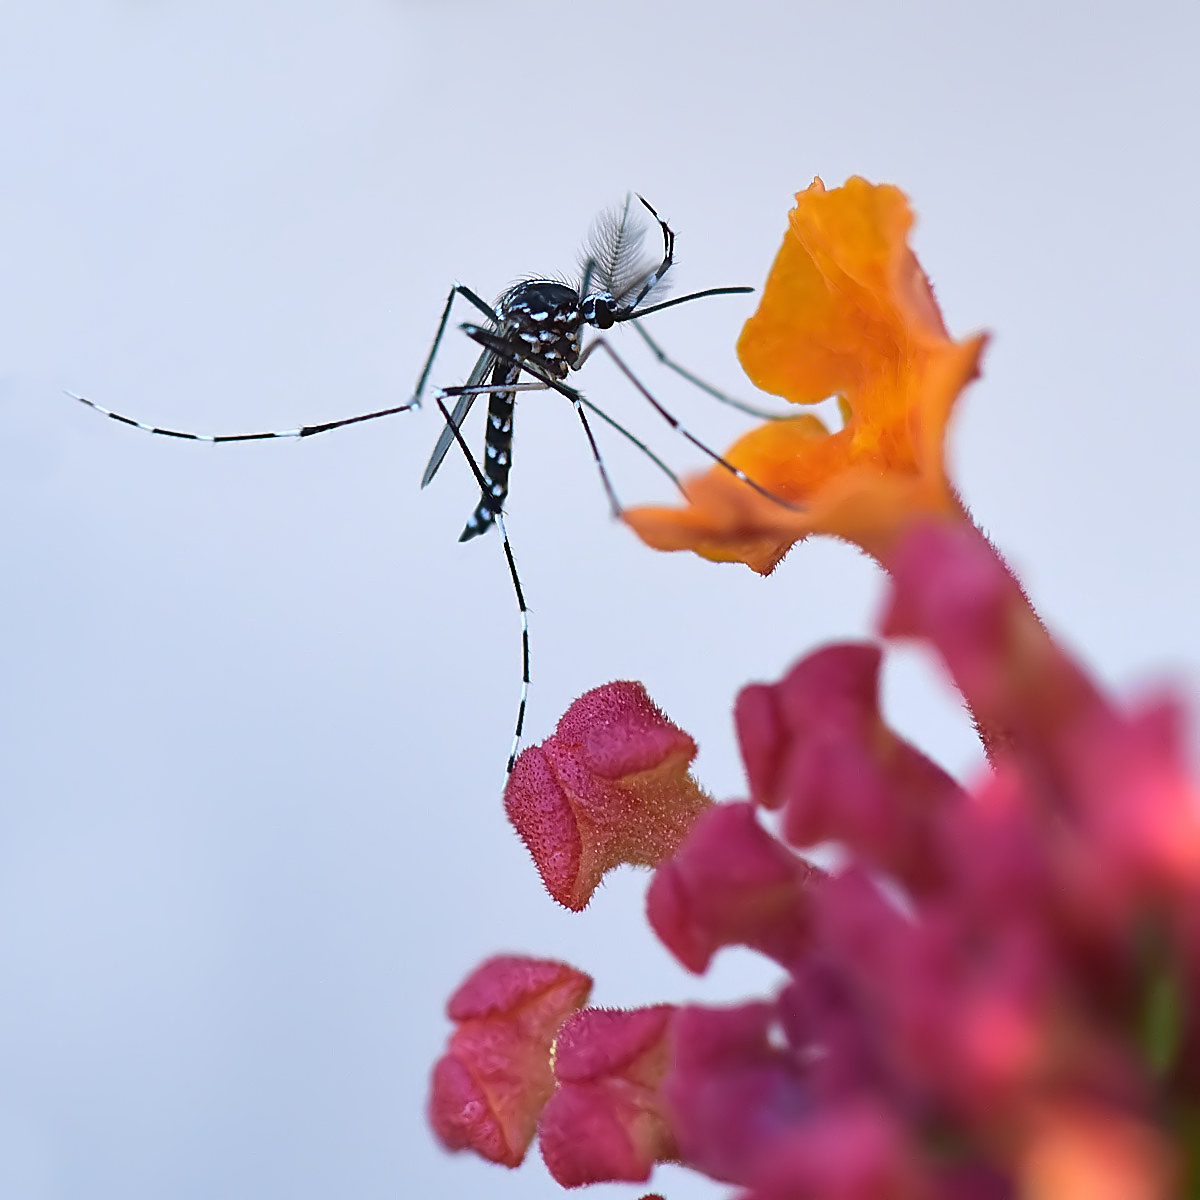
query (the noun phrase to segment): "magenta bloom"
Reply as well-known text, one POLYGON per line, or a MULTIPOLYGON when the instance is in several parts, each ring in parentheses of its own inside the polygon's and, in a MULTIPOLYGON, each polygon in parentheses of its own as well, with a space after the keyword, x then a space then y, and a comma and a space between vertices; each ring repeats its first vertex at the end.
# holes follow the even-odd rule
POLYGON ((543 1112, 539 1135, 540 1150, 552 1176, 565 1187, 610 1180, 645 1181, 655 1162, 678 1157, 660 1086, 669 1064, 668 1030, 674 1010, 669 1005, 631 1011, 590 1009, 582 1011, 562 1026, 555 1061, 556 1091, 543 1112))
MULTIPOLYGON (((714 1177, 738 1183, 756 1200, 778 1197, 1170 1195, 1182 1165, 1171 1139, 1197 1097, 1200 804, 1182 765, 1174 707, 1162 702, 1130 714, 1109 701, 1051 641, 1006 569, 983 540, 947 523, 916 528, 898 548, 885 633, 924 638, 938 652, 980 721, 992 729, 995 770, 967 792, 887 728, 877 708, 878 649, 868 646, 832 646, 803 659, 779 684, 745 689, 736 716, 754 798, 781 813, 783 835, 798 848, 828 840, 840 844, 844 863, 829 877, 794 877, 789 901, 784 848, 754 824, 742 828, 760 861, 758 921, 732 916, 754 905, 704 904, 749 857, 737 837, 712 832, 737 806, 708 812, 651 886, 650 919, 686 967, 702 969, 719 942, 756 945, 789 968, 791 983, 775 998, 729 1010, 682 1009, 673 1022, 674 1063, 663 1084, 683 1160, 714 1177), (676 903, 680 877, 700 880, 697 902, 676 903)), ((738 897, 757 894, 744 879, 738 897)))
POLYGON ((575 1011, 587 991, 567 967, 551 993, 517 986, 518 1010, 536 993, 536 1018, 492 1034, 492 1005, 454 1000, 460 1030, 435 1074, 434 1124, 445 1143, 513 1164, 537 1128, 544 1160, 561 1184, 648 1179, 655 1162, 677 1161, 741 1189, 740 1200, 1043 1197, 1170 1197, 1190 1168, 1176 1137, 1200 1105, 1200 799, 1183 766, 1177 706, 1163 699, 1129 712, 1111 701, 1049 637, 1003 563, 979 536, 947 521, 916 527, 895 548, 885 635, 921 639, 937 653, 986 734, 993 770, 965 789, 888 727, 878 708, 879 647, 831 645, 798 662, 779 683, 745 688, 735 714, 752 800, 710 806, 686 772, 695 748, 633 684, 609 685, 577 701, 548 742, 522 756, 506 802, 556 899, 581 908, 605 870, 621 861, 659 864, 648 894, 648 920, 686 969, 701 974, 723 946, 747 946, 779 963, 789 978, 779 993, 737 1006, 575 1011), (821 842, 839 846, 837 869, 820 872, 798 853, 821 842), (483 1043, 487 1068, 472 1067, 468 1045, 483 1043), (763 812, 777 817, 778 837, 761 821, 763 812))
POLYGON ((823 874, 777 841, 758 824, 752 804, 723 804, 710 809, 696 824, 690 836, 673 858, 663 863, 652 882, 647 901, 648 917, 657 935, 689 970, 703 973, 718 948, 736 944, 749 946, 787 966, 810 944, 812 893, 823 874))
POLYGON ((430 1120, 439 1138, 449 1150, 469 1148, 492 1161, 513 1167, 522 1161, 535 1132, 540 1112, 554 1089, 550 1050, 564 1020, 585 1003, 592 985, 590 978, 562 963, 509 956, 490 959, 474 971, 452 996, 446 1010, 457 1026, 446 1053, 434 1067, 429 1108, 430 1120))
POLYGON ((697 752, 695 743, 655 706, 640 683, 616 682, 593 690, 574 702, 560 721, 554 735, 539 746, 529 747, 518 759, 506 789, 505 804, 509 819, 530 851, 548 892, 561 904, 576 911, 586 906, 606 871, 624 863, 653 867, 674 851, 698 814, 711 804, 687 771, 697 752))

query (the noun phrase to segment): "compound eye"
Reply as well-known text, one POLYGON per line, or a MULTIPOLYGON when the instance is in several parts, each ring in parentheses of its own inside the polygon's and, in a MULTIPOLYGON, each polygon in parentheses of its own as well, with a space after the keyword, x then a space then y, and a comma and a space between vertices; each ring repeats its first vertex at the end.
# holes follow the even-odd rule
POLYGON ((614 323, 613 309, 608 298, 604 296, 589 297, 589 310, 585 314, 587 321, 602 330, 610 328, 614 323))

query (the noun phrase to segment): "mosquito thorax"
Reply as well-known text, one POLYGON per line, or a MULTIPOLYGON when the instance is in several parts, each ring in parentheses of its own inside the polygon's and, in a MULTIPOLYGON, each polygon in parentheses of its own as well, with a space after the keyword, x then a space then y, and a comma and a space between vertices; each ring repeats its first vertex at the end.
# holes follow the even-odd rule
POLYGON ((522 356, 537 361, 549 374, 561 379, 574 367, 579 357, 581 331, 584 322, 578 292, 570 286, 550 280, 531 280, 515 285, 501 299, 497 308, 502 336, 516 340, 520 344, 522 356))
POLYGON ((615 322, 614 311, 616 303, 613 296, 607 292, 600 292, 590 294, 584 298, 582 306, 583 319, 590 325, 603 330, 611 328, 615 322))

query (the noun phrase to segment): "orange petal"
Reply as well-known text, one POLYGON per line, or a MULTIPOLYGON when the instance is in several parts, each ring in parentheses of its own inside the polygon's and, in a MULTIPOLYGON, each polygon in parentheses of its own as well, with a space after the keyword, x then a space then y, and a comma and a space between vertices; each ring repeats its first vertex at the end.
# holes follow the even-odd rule
POLYGON ((715 561, 742 561, 765 575, 797 540, 818 532, 853 540, 878 558, 916 515, 957 512, 958 503, 944 469, 944 434, 956 397, 975 374, 986 338, 981 334, 960 343, 949 338, 927 280, 905 239, 913 220, 904 195, 894 187, 852 178, 844 187, 827 193, 819 179, 800 195, 757 311, 746 324, 737 347, 744 367, 757 385, 797 403, 815 403, 836 394, 846 415, 845 428, 831 434, 812 416, 768 423, 742 437, 725 456, 776 499, 763 496, 719 466, 687 482, 688 508, 642 507, 626 511, 625 520, 646 543, 658 549, 690 549, 715 561))

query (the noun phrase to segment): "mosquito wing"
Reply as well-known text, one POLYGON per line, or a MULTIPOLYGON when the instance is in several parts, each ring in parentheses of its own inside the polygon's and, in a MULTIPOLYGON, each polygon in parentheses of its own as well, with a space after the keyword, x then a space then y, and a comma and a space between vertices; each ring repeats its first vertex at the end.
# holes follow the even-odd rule
MULTIPOLYGON (((436 474, 454 440, 454 433, 449 424, 443 426, 420 483, 422 488, 428 485, 436 474)), ((496 358, 494 352, 486 349, 481 353, 464 386, 469 387, 477 387, 483 384, 496 358)), ((465 420, 474 401, 480 393, 468 392, 459 396, 451 415, 451 420, 455 428, 460 428, 465 420)))

